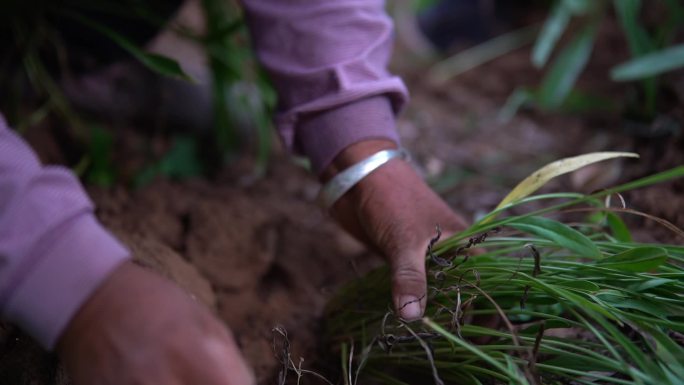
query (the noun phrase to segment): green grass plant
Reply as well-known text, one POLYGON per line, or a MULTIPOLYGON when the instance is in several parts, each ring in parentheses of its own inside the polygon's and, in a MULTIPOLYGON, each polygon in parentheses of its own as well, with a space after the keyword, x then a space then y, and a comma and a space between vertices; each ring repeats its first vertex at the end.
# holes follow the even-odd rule
POLYGON ((326 332, 332 346, 340 347, 345 368, 344 383, 349 385, 362 383, 405 384, 563 384, 678 385, 684 382, 684 246, 671 244, 645 244, 634 241, 622 217, 637 214, 667 226, 679 241, 684 240, 684 233, 670 223, 624 207, 606 205, 607 198, 623 192, 684 176, 684 165, 674 169, 593 194, 559 193, 530 196, 502 206, 464 231, 430 247, 427 254, 428 285, 426 313, 422 320, 407 322, 395 316, 390 304, 390 280, 388 268, 381 268, 348 285, 328 304, 326 332), (510 215, 511 207, 522 213, 529 202, 546 202, 544 208, 517 215, 510 215))
POLYGON ((534 66, 545 71, 539 85, 534 88, 521 88, 513 92, 501 113, 502 120, 510 119, 520 107, 527 105, 547 110, 575 111, 600 106, 611 108, 610 102, 596 103, 599 99, 577 91, 574 86, 588 64, 601 25, 614 14, 631 56, 625 61, 617 64, 610 71, 610 79, 617 82, 636 82, 640 99, 626 103, 630 114, 647 120, 652 119, 657 113, 659 89, 665 86, 660 79, 663 74, 684 67, 684 46, 676 41, 684 23, 684 4, 675 0, 658 0, 649 2, 638 0, 556 0, 542 26, 531 54, 531 60, 534 66), (654 20, 645 20, 644 14, 660 8, 659 16, 654 20), (561 42, 563 36, 567 41, 561 42))
MULTIPOLYGON (((0 85, 4 91, 0 98, 0 109, 11 125, 21 133, 49 119, 62 123, 68 127, 69 137, 82 151, 76 164, 69 164, 89 183, 109 186, 116 182, 119 171, 109 159, 114 150, 113 135, 106 130, 107 122, 99 122, 75 110, 60 88, 60 78, 78 76, 71 67, 74 48, 79 51, 79 42, 72 42, 64 34, 64 25, 78 27, 83 36, 102 39, 123 52, 116 60, 134 59, 155 74, 190 82, 194 81, 174 58, 149 52, 145 48, 146 40, 136 37, 135 29, 120 25, 122 20, 152 31, 172 30, 181 39, 187 39, 197 44, 206 56, 211 75, 211 87, 213 122, 209 140, 198 130, 180 138, 172 138, 173 143, 165 154, 144 164, 132 182, 136 185, 144 184, 159 174, 172 179, 200 175, 213 168, 215 158, 227 163, 238 158, 238 151, 248 142, 254 149, 254 177, 265 174, 271 148, 271 118, 275 103, 275 94, 266 76, 256 64, 242 10, 234 2, 218 0, 202 0, 199 4, 205 17, 206 32, 193 31, 173 22, 171 14, 175 11, 174 3, 155 0, 97 1, 75 0, 64 2, 10 0, 3 4, 3 12, 0 16, 0 39, 7 47, 0 61, 0 85), (203 147, 204 153, 211 152, 211 156, 203 156, 194 149, 203 147), (253 131, 245 135, 245 128, 253 131)), ((97 59, 98 65, 106 64, 103 60, 97 59)))

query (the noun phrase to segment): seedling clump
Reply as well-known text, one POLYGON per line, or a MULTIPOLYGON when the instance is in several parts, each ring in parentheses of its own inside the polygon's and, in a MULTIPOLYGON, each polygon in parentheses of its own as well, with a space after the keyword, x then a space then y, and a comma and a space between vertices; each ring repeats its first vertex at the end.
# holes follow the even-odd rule
MULTIPOLYGON (((389 274, 386 268, 380 269, 349 285, 329 304, 327 332, 332 344, 342 356, 345 384, 369 383, 500 384, 538 385, 543 384, 681 384, 684 377, 684 246, 663 244, 646 244, 633 241, 621 216, 640 212, 607 206, 605 198, 625 191, 684 176, 684 165, 674 169, 595 194, 558 193, 529 196, 536 187, 518 197, 514 197, 465 231, 439 243, 441 232, 438 226, 426 254, 428 277, 427 307, 423 320, 407 323, 389 309, 389 274), (520 215, 497 216, 512 207, 539 200, 550 203, 546 208, 520 215), (568 211, 574 213, 572 225, 560 221, 568 211)), ((672 224, 660 219, 681 240, 681 231, 672 224)))

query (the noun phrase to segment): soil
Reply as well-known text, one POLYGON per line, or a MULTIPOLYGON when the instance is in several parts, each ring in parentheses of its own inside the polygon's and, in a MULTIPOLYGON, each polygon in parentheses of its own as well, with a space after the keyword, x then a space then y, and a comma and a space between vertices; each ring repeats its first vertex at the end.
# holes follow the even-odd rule
MULTIPOLYGON (((273 327, 281 324, 287 331, 296 357, 304 357, 306 367, 316 360, 323 307, 339 286, 382 262, 320 212, 314 203, 318 185, 311 176, 277 148, 264 177, 246 184, 233 172, 227 171, 215 180, 157 181, 137 191, 122 187, 107 189, 89 187, 100 220, 131 248, 137 261, 173 280, 215 311, 233 331, 249 363, 255 368, 260 384, 273 384, 280 367, 272 348, 273 327)), ((642 160, 606 162, 550 184, 547 189, 589 192, 684 163, 684 142, 682 136, 684 85, 681 74, 670 75, 671 85, 680 99, 665 115, 678 122, 677 128, 663 136, 649 137, 628 132, 620 114, 544 114, 533 110, 523 111, 506 124, 496 118, 500 107, 516 87, 538 83, 540 73, 529 65, 529 49, 522 49, 473 70, 437 88, 424 82, 426 66, 401 66, 401 72, 412 91, 412 101, 398 123, 404 145, 411 150, 418 168, 453 207, 471 218, 492 209, 516 182, 547 162, 560 157, 601 150, 632 150, 642 154, 642 160)), ((64 385, 70 383, 55 357, 45 352, 16 328, 8 325, 0 330, 0 385, 64 385)), ((684 228, 684 182, 677 181, 626 194, 628 206, 668 220, 684 228)), ((581 87, 610 97, 620 96, 627 88, 606 81, 606 68, 627 53, 599 47, 614 47, 619 36, 611 25, 606 26, 581 87)), ((649 220, 631 219, 639 239, 682 243, 671 234, 649 220)))
POLYGON ((287 162, 281 162, 272 166, 269 176, 248 187, 238 188, 230 181, 212 183, 202 180, 174 183, 161 181, 132 194, 122 188, 114 191, 90 190, 98 205, 98 215, 109 228, 131 247, 138 262, 163 273, 217 311, 218 315, 230 326, 247 359, 258 375, 260 383, 270 383, 277 366, 272 347, 272 329, 279 324, 288 331, 295 353, 313 359, 303 352, 313 352, 319 329, 318 318, 327 300, 339 285, 355 276, 355 268, 364 270, 373 262, 377 263, 360 244, 341 231, 312 204, 318 186, 305 171, 287 162))
MULTIPOLYGON (((281 326, 287 329, 295 357, 301 356, 313 362, 320 328, 319 321, 324 304, 341 284, 380 264, 380 260, 367 252, 362 245, 342 231, 312 203, 317 191, 317 184, 304 169, 285 161, 274 161, 268 176, 247 187, 237 188, 232 181, 216 182, 196 180, 177 183, 161 180, 140 190, 90 188, 89 192, 96 204, 99 219, 132 250, 137 263, 159 272, 180 285, 200 301, 213 308, 232 330, 245 356, 256 372, 260 383, 272 383, 279 365, 272 348, 272 328, 281 326)), ((58 381, 53 375, 58 371, 55 359, 45 353, 14 327, 0 333, 0 384, 70 384, 65 379, 58 381)))

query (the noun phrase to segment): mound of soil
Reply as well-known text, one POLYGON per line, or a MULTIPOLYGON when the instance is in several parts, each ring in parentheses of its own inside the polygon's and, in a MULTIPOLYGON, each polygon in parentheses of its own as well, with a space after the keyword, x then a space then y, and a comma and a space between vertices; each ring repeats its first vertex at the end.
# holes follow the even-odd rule
POLYGON ((365 267, 373 260, 361 245, 341 231, 312 202, 317 190, 317 184, 305 171, 287 162, 279 162, 268 177, 247 188, 237 188, 229 181, 211 183, 203 180, 175 183, 161 181, 136 192, 96 190, 90 191, 98 205, 98 216, 113 232, 130 245, 139 263, 161 272, 217 311, 218 315, 230 326, 247 359, 258 375, 260 383, 269 383, 278 364, 272 348, 272 328, 280 324, 288 331, 296 354, 305 358, 313 356, 318 328, 318 319, 327 300, 339 285, 355 276, 353 265, 365 267))
MULTIPOLYGON (((89 191, 97 206, 99 219, 132 250, 137 263, 160 273, 177 283, 200 301, 213 308, 232 330, 248 361, 256 371, 260 384, 273 383, 279 365, 272 347, 272 328, 281 326, 287 329, 295 357, 304 357, 307 366, 316 356, 320 317, 324 306, 338 286, 381 262, 366 251, 363 246, 340 230, 313 202, 318 184, 302 169, 288 162, 275 162, 269 176, 246 188, 236 188, 234 183, 199 180, 177 183, 161 181, 134 192, 121 188, 110 190, 93 188, 89 191)), ((44 352, 32 341, 15 328, 7 326, 0 333, 0 384, 66 385, 70 383, 53 356, 44 352)))

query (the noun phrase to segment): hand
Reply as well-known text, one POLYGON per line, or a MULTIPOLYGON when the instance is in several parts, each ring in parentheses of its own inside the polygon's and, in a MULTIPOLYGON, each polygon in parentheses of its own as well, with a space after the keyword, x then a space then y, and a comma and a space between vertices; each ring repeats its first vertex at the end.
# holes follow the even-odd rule
POLYGON ((66 365, 75 385, 158 385, 253 385, 255 381, 251 372, 243 360, 228 330, 204 307, 196 302, 174 285, 153 273, 127 262, 115 271, 77 313, 58 343, 58 351, 66 365))
MULTIPOLYGON (((446 235, 466 229, 466 222, 462 217, 452 211, 446 203, 426 185, 410 164, 398 159, 393 159, 367 176, 339 200, 332 208, 332 214, 348 232, 376 249, 388 260, 392 276, 392 295, 395 308, 403 319, 414 320, 422 316, 426 302, 426 284, 425 257, 428 243, 435 234, 435 227, 438 223, 446 235)), ((392 142, 381 140, 370 140, 357 143, 343 150, 323 173, 322 178, 325 182, 337 173, 380 150, 397 148, 392 142)))

